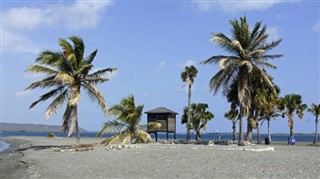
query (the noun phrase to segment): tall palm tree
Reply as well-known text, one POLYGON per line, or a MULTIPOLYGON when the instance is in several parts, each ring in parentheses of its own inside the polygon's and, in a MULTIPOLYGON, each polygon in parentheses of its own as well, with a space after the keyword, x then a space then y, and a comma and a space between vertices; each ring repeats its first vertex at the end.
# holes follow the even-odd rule
MULTIPOLYGON (((114 143, 118 143, 122 142, 125 143, 132 142, 134 138, 136 141, 134 142, 145 143, 150 142, 151 138, 149 134, 143 131, 148 125, 139 125, 142 115, 144 105, 135 106, 134 96, 131 95, 126 98, 122 99, 120 103, 111 107, 108 111, 109 114, 115 116, 116 118, 115 120, 109 121, 105 123, 102 128, 98 134, 100 136, 108 132, 117 132, 114 136, 103 141, 103 143, 109 144, 114 143)), ((154 128, 160 128, 162 124, 156 123, 148 123, 149 127, 154 128)))
POLYGON ((232 121, 233 137, 233 141, 236 141, 237 137, 236 136, 236 123, 238 119, 238 113, 239 113, 235 105, 231 105, 231 107, 230 111, 224 114, 224 117, 227 119, 232 121))
MULTIPOLYGON (((190 114, 191 118, 190 128, 194 129, 196 133, 195 141, 196 140, 201 140, 200 130, 203 129, 205 130, 207 122, 214 118, 214 115, 209 111, 207 111, 208 105, 209 104, 201 103, 197 103, 199 104, 193 103, 191 106, 191 110, 190 114)), ((188 116, 188 109, 186 106, 184 109, 184 113, 183 113, 181 122, 184 124, 187 122, 188 116)))
POLYGON ((315 125, 316 123, 315 128, 315 133, 314 142, 312 143, 316 144, 318 140, 317 138, 318 138, 317 130, 318 126, 318 117, 320 114, 320 104, 317 104, 319 105, 313 103, 311 106, 312 107, 308 109, 308 112, 311 112, 315 117, 315 125))
POLYGON ((50 88, 51 90, 43 95, 36 101, 31 104, 30 108, 32 108, 40 102, 45 101, 50 98, 54 98, 53 100, 46 110, 45 117, 48 118, 56 114, 59 107, 61 107, 65 102, 67 103, 63 118, 62 131, 67 132, 69 137, 76 127, 77 139, 76 145, 80 145, 80 134, 78 118, 78 106, 80 99, 80 93, 81 89, 85 90, 91 100, 98 103, 104 112, 107 111, 104 97, 96 85, 108 81, 108 78, 104 77, 106 73, 115 71, 117 68, 108 68, 89 73, 93 69, 94 65, 92 63, 97 53, 97 49, 87 57, 84 57, 85 46, 83 40, 79 37, 73 36, 68 39, 74 44, 72 45, 65 39, 59 39, 59 44, 63 52, 59 51, 52 51, 46 50, 41 52, 35 62, 38 64, 29 66, 26 70, 27 71, 35 73, 41 73, 45 75, 45 78, 29 85, 26 89, 46 88, 50 88))
POLYGON ((289 94, 291 95, 286 95, 282 98, 280 98, 279 105, 279 109, 283 112, 282 115, 283 119, 286 115, 288 118, 288 125, 290 129, 290 137, 293 138, 294 136, 294 125, 293 121, 294 113, 296 113, 300 119, 302 119, 304 114, 303 112, 307 109, 307 105, 306 104, 302 104, 302 99, 300 95, 296 94, 289 94))
POLYGON ((266 32, 267 26, 261 26, 261 22, 257 22, 252 30, 250 28, 245 17, 240 17, 240 22, 237 20, 231 20, 230 23, 232 27, 231 32, 231 37, 228 37, 222 33, 213 33, 212 41, 215 42, 229 53, 229 55, 221 55, 213 56, 208 59, 201 62, 201 64, 220 64, 220 69, 211 79, 209 85, 211 90, 216 94, 221 87, 224 91, 228 91, 230 86, 234 80, 237 80, 238 95, 238 99, 240 103, 240 119, 239 123, 240 127, 240 133, 239 144, 243 145, 244 143, 242 127, 242 115, 248 116, 249 110, 251 106, 251 94, 250 90, 251 86, 249 82, 250 80, 250 73, 254 72, 258 74, 270 87, 274 86, 263 68, 268 68, 275 69, 276 65, 266 62, 270 59, 279 58, 283 56, 279 54, 270 55, 266 53, 281 43, 282 39, 281 39, 267 43, 269 35, 266 32))
POLYGON ((195 78, 196 78, 198 70, 192 65, 190 66, 186 66, 185 69, 186 70, 181 73, 181 78, 183 82, 187 82, 188 84, 188 113, 187 126, 187 130, 186 143, 190 143, 190 130, 191 106, 191 88, 195 78))

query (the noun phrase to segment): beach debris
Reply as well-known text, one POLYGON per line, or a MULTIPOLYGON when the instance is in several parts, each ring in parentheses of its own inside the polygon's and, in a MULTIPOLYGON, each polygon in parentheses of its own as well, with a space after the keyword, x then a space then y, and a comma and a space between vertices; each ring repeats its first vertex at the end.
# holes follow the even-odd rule
POLYGON ((51 151, 56 152, 84 152, 93 150, 93 146, 94 148, 95 144, 80 144, 82 145, 74 146, 67 146, 53 147, 51 151))
POLYGON ((111 151, 120 150, 127 149, 140 148, 144 148, 144 146, 138 145, 130 145, 132 144, 128 145, 126 145, 120 144, 122 145, 117 145, 113 144, 115 145, 107 145, 106 147, 106 151, 111 151))

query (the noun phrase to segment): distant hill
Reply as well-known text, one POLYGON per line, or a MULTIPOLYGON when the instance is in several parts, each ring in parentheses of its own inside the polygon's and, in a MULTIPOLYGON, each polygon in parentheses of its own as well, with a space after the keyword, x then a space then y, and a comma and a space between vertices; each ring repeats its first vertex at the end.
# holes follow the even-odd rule
MULTIPOLYGON (((61 130, 61 126, 55 125, 36 124, 31 124, 25 123, 27 124, 21 123, 2 123, 1 121, 0 126, 0 131, 29 131, 53 132, 60 132, 61 130)), ((88 132, 87 130, 80 128, 80 132, 88 132)))

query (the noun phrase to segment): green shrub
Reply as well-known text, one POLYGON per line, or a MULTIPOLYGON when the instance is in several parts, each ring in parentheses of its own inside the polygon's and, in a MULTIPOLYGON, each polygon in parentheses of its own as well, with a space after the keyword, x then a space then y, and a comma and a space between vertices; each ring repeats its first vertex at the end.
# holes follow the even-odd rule
POLYGON ((55 137, 55 134, 51 132, 49 134, 48 132, 48 137, 51 138, 55 137))

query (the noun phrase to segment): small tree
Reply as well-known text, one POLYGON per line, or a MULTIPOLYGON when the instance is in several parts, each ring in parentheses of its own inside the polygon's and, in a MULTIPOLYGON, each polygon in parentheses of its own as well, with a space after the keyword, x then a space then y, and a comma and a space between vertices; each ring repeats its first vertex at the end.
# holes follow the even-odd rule
POLYGON ((190 124, 191 116, 190 118, 191 102, 191 88, 198 71, 197 70, 193 65, 190 66, 186 66, 185 69, 186 70, 181 73, 181 78, 183 82, 187 82, 188 84, 188 107, 187 127, 186 125, 187 131, 186 142, 189 143, 190 143, 190 124))
MULTIPOLYGON (((115 105, 111 107, 108 111, 108 113, 116 117, 116 120, 105 122, 101 130, 98 134, 98 137, 108 132, 116 132, 116 134, 110 138, 105 139, 102 143, 110 144, 113 143, 128 143, 133 141, 133 139, 137 139, 134 141, 137 143, 146 143, 151 141, 151 138, 149 134, 143 131, 148 125, 139 125, 140 121, 141 121, 142 113, 144 105, 135 106, 134 96, 130 94, 130 96, 121 100, 120 104, 115 105)), ((149 123, 148 126, 152 128, 160 128, 162 124, 156 123, 149 123)))
POLYGON ((302 119, 304 114, 303 112, 307 109, 307 105, 306 104, 302 104, 302 100, 300 95, 296 94, 289 94, 291 95, 287 95, 279 100, 279 109, 284 112, 282 114, 283 119, 286 115, 288 118, 288 125, 290 129, 290 137, 293 138, 294 136, 294 125, 293 121, 294 113, 296 113, 300 119, 302 119))
POLYGON ((313 103, 311 106, 312 107, 308 109, 308 112, 311 112, 315 117, 315 133, 314 142, 312 143, 316 144, 318 140, 317 127, 318 129, 318 117, 320 113, 320 104, 317 105, 313 103))
MULTIPOLYGON (((196 133, 195 141, 196 140, 201 140, 200 130, 203 129, 205 130, 207 122, 214 118, 214 116, 211 112, 207 111, 208 105, 209 104, 200 103, 196 104, 194 102, 191 106, 190 117, 191 121, 190 125, 190 129, 193 129, 196 133)), ((184 124, 187 122, 188 116, 188 109, 186 106, 184 109, 184 113, 183 113, 181 122, 184 124)))
POLYGON ((238 122, 238 117, 239 113, 237 108, 235 107, 237 106, 231 105, 231 108, 229 112, 225 113, 224 117, 227 119, 232 121, 233 137, 233 141, 236 141, 237 139, 236 126, 237 120, 238 122))

